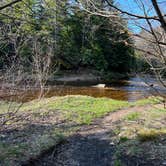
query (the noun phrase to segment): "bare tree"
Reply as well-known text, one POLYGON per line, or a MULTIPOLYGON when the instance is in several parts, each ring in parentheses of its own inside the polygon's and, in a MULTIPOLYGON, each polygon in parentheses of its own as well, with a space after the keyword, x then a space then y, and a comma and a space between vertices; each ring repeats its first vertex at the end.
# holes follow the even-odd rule
POLYGON ((41 39, 37 37, 34 37, 33 40, 33 56, 32 54, 33 62, 33 72, 36 79, 36 83, 38 83, 40 88, 39 100, 44 94, 44 88, 47 82, 47 81, 51 74, 51 59, 53 55, 53 44, 48 42, 48 39, 46 43, 42 43, 41 39))
POLYGON ((8 123, 14 126, 16 123, 24 119, 23 115, 20 114, 20 110, 23 104, 24 103, 20 101, 23 101, 25 96, 25 89, 27 90, 30 86, 29 82, 27 80, 24 69, 22 62, 21 64, 20 52, 25 43, 28 39, 24 37, 19 28, 19 27, 14 31, 13 32, 12 26, 18 26, 14 23, 16 22, 9 23, 11 22, 4 23, 6 22, 2 22, 0 26, 0 33, 1 49, 5 48, 5 47, 9 49, 4 49, 3 53, 2 53, 4 57, 3 64, 3 65, 0 69, 0 98, 4 100, 0 102, 1 107, 2 109, 4 104, 5 105, 4 112, 0 112, 0 131, 4 129, 7 129, 8 123), (14 102, 18 100, 18 103, 14 102))

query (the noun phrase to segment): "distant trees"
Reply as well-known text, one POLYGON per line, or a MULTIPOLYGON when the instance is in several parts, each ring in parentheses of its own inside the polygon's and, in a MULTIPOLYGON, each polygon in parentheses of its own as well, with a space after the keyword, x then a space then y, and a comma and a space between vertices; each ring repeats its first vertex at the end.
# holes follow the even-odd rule
MULTIPOLYGON (((86 12, 78 6, 76 1, 71 2, 67 0, 60 1, 58 0, 52 1, 54 0, 27 0, 16 3, 11 7, 4 9, 4 13, 0 13, 1 21, 1 29, 4 35, 1 40, 0 44, 3 48, 0 49, 3 53, 2 54, 1 67, 5 65, 5 63, 10 66, 9 57, 15 56, 16 58, 25 69, 26 71, 30 71, 30 68, 33 68, 35 54, 33 48, 33 44, 36 38, 39 45, 47 45, 47 49, 50 46, 52 55, 51 60, 52 64, 51 67, 55 66, 68 69, 77 68, 81 66, 87 67, 89 66, 100 71, 124 72, 129 72, 132 66, 134 50, 125 42, 132 43, 132 41, 129 37, 129 33, 127 29, 127 24, 119 15, 115 18, 106 18, 97 16, 86 12), (16 44, 18 48, 16 53, 16 50, 11 51, 16 44), (9 30, 4 31, 3 26, 7 26, 9 30)), ((113 10, 109 8, 102 1, 98 5, 101 9, 113 10)), ((46 49, 44 51, 46 56, 47 52, 46 49)))
MULTIPOLYGON (((133 47, 134 48, 140 51, 144 57, 144 58, 149 65, 151 70, 155 75, 158 80, 163 87, 166 87, 166 82, 164 81, 165 77, 166 69, 166 40, 165 36, 166 32, 166 16, 164 8, 164 2, 160 2, 156 0, 150 0, 146 1, 142 0, 137 0, 133 1, 133 5, 135 3, 141 11, 142 14, 136 14, 132 11, 128 11, 117 6, 109 0, 105 0, 103 1, 106 7, 101 9, 98 5, 98 3, 94 0, 78 0, 78 3, 79 1, 81 7, 86 11, 94 15, 98 15, 109 18, 113 18, 113 19, 119 16, 119 14, 124 18, 133 22, 137 26, 146 32, 146 36, 140 34, 140 35, 137 34, 136 36, 146 43, 144 47, 138 47, 138 45, 132 45, 133 47), (154 63, 154 61, 152 61, 152 56, 153 58, 158 63, 154 63), (161 25, 159 29, 156 28, 156 24, 157 26, 161 25), (150 47, 149 48, 148 50, 146 46, 150 47), (108 10, 110 8, 113 10, 108 10), (143 21, 138 21, 138 20, 142 20, 143 21)), ((131 34, 131 37, 135 36, 135 34, 131 34)), ((126 43, 127 45, 131 45, 130 43, 126 43)))
POLYGON ((100 71, 124 72, 129 72, 132 67, 134 51, 131 47, 126 45, 125 40, 132 44, 132 40, 129 37, 129 33, 127 29, 127 24, 120 16, 115 19, 101 17, 96 15, 92 15, 82 10, 76 6, 71 6, 70 10, 69 10, 67 15, 63 21, 64 21, 60 34, 60 51, 59 56, 61 56, 68 62, 66 66, 70 68, 70 67, 75 66, 90 66, 100 71))

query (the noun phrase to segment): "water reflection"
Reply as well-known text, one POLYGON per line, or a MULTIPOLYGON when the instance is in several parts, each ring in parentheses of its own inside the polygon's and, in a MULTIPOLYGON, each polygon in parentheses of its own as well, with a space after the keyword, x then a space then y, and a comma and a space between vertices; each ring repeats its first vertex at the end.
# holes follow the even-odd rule
MULTIPOLYGON (((145 98, 153 94, 158 95, 156 91, 145 83, 142 78, 138 77, 134 77, 127 80, 123 80, 104 86, 106 87, 83 86, 85 87, 75 86, 50 86, 52 87, 46 89, 45 92, 45 97, 59 96, 72 95, 86 95, 96 97, 106 97, 119 100, 131 101, 135 101, 142 98, 145 98)), ((6 95, 5 97, 4 93, 0 93, 0 97, 4 99, 9 99, 9 98, 16 101, 21 101, 26 102, 35 99, 39 96, 39 90, 35 89, 31 90, 21 90, 17 91, 17 93, 11 97, 11 95, 6 95)), ((148 79, 148 83, 153 84, 153 86, 159 90, 162 94, 166 94, 166 91, 159 86, 153 78, 148 79)), ((8 92, 6 92, 6 94, 8 94, 8 92)))

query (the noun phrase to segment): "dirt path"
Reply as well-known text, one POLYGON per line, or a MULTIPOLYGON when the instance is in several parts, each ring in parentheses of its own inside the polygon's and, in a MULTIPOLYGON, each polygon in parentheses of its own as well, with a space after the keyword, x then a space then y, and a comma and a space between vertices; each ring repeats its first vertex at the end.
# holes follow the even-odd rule
POLYGON ((86 126, 81 127, 81 128, 75 135, 68 138, 67 142, 54 151, 51 152, 43 157, 33 164, 31 162, 31 166, 86 166, 114 166, 114 161, 113 156, 115 149, 115 145, 111 142, 110 137, 112 126, 113 123, 118 121, 119 120, 127 114, 134 111, 138 111, 147 110, 151 109, 151 106, 135 106, 137 107, 133 107, 126 109, 120 110, 116 112, 108 114, 107 116, 101 119, 96 120, 92 125, 86 126))

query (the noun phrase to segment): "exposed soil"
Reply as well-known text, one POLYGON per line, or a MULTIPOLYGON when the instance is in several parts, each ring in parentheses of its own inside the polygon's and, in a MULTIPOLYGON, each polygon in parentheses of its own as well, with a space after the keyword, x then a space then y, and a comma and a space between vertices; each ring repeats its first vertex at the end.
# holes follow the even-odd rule
MULTIPOLYGON (((86 126, 82 126, 76 134, 68 138, 66 143, 63 144, 43 156, 38 158, 38 160, 33 161, 28 165, 35 166, 115 166, 116 158, 115 160, 114 155, 116 148, 116 146, 111 140, 112 127, 114 123, 117 123, 120 119, 126 115, 131 112, 138 112, 144 110, 148 110, 153 108, 149 105, 145 106, 138 106, 122 110, 109 114, 105 117, 97 120, 93 124, 86 126)), ((146 156, 134 157, 129 158, 126 156, 121 156, 122 161, 128 166, 160 166, 164 164, 159 161, 155 160, 146 160, 146 156)))

